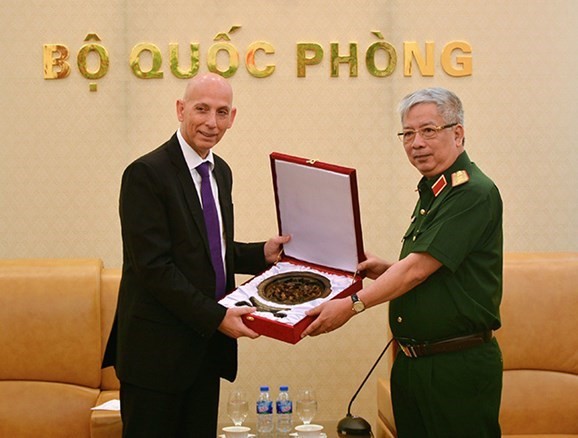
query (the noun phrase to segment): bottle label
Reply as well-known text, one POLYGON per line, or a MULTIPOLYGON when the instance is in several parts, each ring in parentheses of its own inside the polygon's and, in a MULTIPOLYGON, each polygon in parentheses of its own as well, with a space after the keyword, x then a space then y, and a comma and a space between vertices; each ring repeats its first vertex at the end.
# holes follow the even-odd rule
POLYGON ((272 414, 273 412, 273 405, 272 401, 262 400, 258 401, 257 402, 257 414, 272 414))
POLYGON ((281 400, 276 402, 276 409, 278 414, 291 414, 292 412, 292 402, 289 400, 281 400))

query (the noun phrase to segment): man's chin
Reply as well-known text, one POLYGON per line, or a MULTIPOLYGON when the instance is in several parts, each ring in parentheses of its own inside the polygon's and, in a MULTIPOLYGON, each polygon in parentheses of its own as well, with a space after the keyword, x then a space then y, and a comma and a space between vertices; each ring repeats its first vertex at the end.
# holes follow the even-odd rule
POLYGON ((426 171, 432 167, 430 163, 429 164, 427 160, 414 159, 412 162, 413 166, 421 172, 422 171, 426 171))
POLYGON ((434 170, 435 169, 431 166, 420 165, 419 163, 416 163, 415 167, 422 175, 429 178, 430 177, 434 175, 435 175, 434 170))
POLYGON ((198 142, 199 146, 204 148, 209 149, 213 148, 218 142, 219 141, 215 138, 203 138, 198 142))
POLYGON ((200 156, 204 158, 208 155, 209 151, 214 147, 216 143, 212 143, 196 142, 195 143, 192 147, 195 152, 200 156))

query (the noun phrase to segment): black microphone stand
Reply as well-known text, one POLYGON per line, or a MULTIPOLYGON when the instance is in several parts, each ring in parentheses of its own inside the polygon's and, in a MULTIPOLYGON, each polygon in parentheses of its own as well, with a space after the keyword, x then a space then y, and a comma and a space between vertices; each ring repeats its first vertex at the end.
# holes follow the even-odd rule
POLYGON ((337 428, 337 431, 340 437, 353 436, 357 436, 372 437, 371 425, 366 420, 361 417, 351 415, 351 408, 354 401, 368 379, 391 344, 394 338, 390 339, 361 384, 353 396, 349 404, 346 417, 339 421, 337 428))

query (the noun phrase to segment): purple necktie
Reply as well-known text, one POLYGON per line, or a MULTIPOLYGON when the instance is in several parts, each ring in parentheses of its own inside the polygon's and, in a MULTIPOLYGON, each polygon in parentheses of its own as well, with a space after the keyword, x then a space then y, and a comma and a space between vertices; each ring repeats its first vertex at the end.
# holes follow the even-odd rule
POLYGON ((210 168, 210 162, 206 161, 195 168, 202 177, 201 186, 201 194, 206 230, 209 243, 211 258, 216 278, 216 299, 219 300, 225 295, 226 285, 225 275, 221 250, 221 239, 219 221, 215 201, 211 187, 210 168))

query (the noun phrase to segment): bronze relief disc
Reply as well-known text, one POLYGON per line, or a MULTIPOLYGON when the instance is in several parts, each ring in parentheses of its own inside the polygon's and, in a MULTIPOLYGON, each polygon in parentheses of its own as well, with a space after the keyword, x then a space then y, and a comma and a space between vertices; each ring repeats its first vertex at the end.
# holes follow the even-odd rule
POLYGON ((258 287, 258 294, 263 298, 269 301, 281 304, 290 305, 301 304, 319 298, 324 298, 328 296, 331 290, 330 282, 325 276, 310 272, 285 272, 265 279, 258 287))

